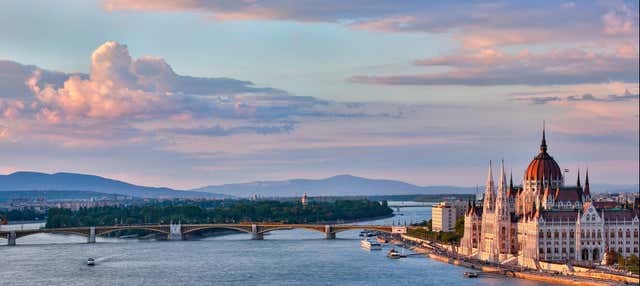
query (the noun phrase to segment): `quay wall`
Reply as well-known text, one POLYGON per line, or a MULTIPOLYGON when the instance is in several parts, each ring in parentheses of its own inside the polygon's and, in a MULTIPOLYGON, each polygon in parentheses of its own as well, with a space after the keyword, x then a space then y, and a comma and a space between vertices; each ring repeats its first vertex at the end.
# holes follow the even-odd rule
MULTIPOLYGON (((539 262, 540 268, 544 270, 557 271, 569 275, 553 275, 531 272, 512 271, 503 269, 499 267, 489 266, 435 254, 422 247, 414 247, 413 251, 424 253, 428 257, 434 260, 455 265, 478 270, 488 273, 495 273, 520 278, 550 283, 570 285, 580 285, 593 286, 612 285, 616 282, 621 282, 639 284, 639 278, 598 272, 589 272, 593 269, 576 266, 571 267, 565 264, 561 264, 545 262, 539 262), (602 282, 605 280, 611 281, 611 283, 602 282), (592 279, 598 279, 601 281, 596 281, 592 279)), ((403 239, 419 243, 429 243, 430 241, 405 235, 401 235, 403 239)))

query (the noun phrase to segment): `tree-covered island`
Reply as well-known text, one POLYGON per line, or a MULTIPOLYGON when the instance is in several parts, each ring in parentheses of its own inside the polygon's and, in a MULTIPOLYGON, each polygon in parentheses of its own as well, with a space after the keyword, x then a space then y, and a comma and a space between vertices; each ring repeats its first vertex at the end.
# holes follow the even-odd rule
POLYGON ((262 222, 297 223, 317 223, 343 221, 359 220, 387 216, 392 214, 392 209, 387 206, 386 202, 379 202, 362 199, 360 200, 338 200, 330 202, 312 202, 305 206, 296 201, 239 201, 176 203, 159 203, 137 206, 84 208, 74 211, 66 209, 53 208, 48 210, 46 228, 52 228, 82 226, 106 226, 120 224, 164 224, 172 222, 179 222, 183 224, 217 223, 262 222))

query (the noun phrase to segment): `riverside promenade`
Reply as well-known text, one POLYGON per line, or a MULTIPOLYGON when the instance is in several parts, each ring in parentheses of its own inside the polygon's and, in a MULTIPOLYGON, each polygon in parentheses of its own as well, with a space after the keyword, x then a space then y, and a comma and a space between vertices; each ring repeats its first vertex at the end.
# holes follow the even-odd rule
POLYGON ((525 269, 515 266, 510 266, 490 264, 480 260, 460 256, 440 247, 434 242, 406 235, 402 235, 402 241, 409 245, 409 249, 418 253, 423 253, 428 257, 435 260, 484 272, 537 281, 551 283, 569 285, 603 286, 606 285, 640 285, 640 278, 599 272, 572 272, 564 274, 558 274, 546 271, 540 271, 525 269))

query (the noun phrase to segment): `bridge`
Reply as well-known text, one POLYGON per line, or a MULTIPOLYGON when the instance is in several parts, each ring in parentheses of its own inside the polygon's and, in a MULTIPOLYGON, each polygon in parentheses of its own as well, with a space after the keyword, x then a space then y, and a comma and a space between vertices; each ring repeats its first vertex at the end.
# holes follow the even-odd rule
POLYGON ((267 223, 239 223, 237 224, 155 224, 102 226, 80 227, 52 228, 45 228, 21 230, 8 230, 0 231, 0 238, 8 239, 7 245, 14 246, 18 238, 40 233, 65 234, 73 234, 87 237, 87 243, 95 243, 96 237, 108 234, 113 232, 127 230, 144 230, 163 234, 167 235, 167 240, 183 240, 185 236, 198 231, 210 229, 224 229, 237 231, 251 234, 251 239, 256 240, 262 240, 265 233, 276 230, 297 229, 305 229, 320 232, 324 234, 325 239, 335 239, 337 233, 349 230, 362 230, 377 231, 389 233, 405 233, 408 227, 379 225, 352 225, 310 224, 289 224, 267 223))

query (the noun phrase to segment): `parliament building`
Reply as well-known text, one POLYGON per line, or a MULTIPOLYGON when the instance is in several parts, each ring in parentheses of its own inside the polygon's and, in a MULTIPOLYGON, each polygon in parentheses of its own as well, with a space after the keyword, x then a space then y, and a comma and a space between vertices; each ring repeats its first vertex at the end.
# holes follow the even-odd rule
POLYGON ((507 181, 503 162, 499 171, 497 187, 494 182, 492 166, 490 162, 485 191, 480 205, 470 203, 465 214, 464 234, 459 247, 460 254, 496 263, 513 264, 536 268, 539 261, 563 263, 592 264, 602 263, 606 253, 617 253, 626 257, 632 254, 639 255, 639 215, 638 206, 623 208, 606 207, 591 198, 588 169, 586 172, 584 184, 582 184, 579 171, 576 185, 566 186, 562 170, 554 159, 547 151, 544 127, 539 152, 533 159, 524 173, 522 185, 514 186, 512 177, 507 181))

